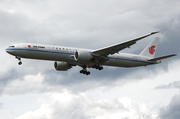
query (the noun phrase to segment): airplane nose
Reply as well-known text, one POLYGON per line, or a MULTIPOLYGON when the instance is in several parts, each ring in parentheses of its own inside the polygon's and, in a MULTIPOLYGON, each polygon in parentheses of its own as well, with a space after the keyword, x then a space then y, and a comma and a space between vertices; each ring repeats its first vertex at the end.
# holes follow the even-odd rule
POLYGON ((6 47, 6 52, 12 55, 16 55, 15 47, 16 46, 13 45, 9 46, 7 49, 6 47))
POLYGON ((7 47, 6 52, 9 53, 10 52, 7 47))
POLYGON ((12 52, 8 47, 6 50, 7 53, 12 54, 12 52))
POLYGON ((14 48, 7 48, 6 51, 8 54, 15 56, 17 56, 17 54, 14 48))

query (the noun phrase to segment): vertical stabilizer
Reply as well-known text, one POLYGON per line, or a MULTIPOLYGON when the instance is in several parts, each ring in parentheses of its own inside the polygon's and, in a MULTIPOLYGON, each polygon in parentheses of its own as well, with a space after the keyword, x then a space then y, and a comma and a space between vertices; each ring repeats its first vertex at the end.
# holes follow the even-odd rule
POLYGON ((157 47, 159 41, 159 37, 156 37, 152 42, 148 44, 148 46, 139 54, 142 56, 149 57, 150 58, 154 58, 154 57, 157 47))

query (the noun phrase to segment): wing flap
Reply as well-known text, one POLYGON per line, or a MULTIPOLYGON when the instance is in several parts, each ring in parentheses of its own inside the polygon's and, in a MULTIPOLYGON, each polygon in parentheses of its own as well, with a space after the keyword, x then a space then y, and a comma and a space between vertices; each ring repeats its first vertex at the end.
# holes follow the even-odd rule
POLYGON ((147 61, 157 61, 171 57, 178 55, 176 54, 171 54, 173 55, 168 55, 160 57, 154 58, 147 61))

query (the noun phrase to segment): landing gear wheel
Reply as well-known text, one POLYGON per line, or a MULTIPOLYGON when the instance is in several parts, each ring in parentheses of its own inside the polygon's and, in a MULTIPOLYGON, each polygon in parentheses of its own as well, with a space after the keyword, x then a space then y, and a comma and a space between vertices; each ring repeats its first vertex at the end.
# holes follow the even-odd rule
POLYGON ((87 71, 83 70, 83 74, 86 74, 87 71))
POLYGON ((98 70, 103 70, 103 67, 98 64, 96 64, 91 67, 94 68, 98 70))
POLYGON ((23 63, 21 61, 17 63, 20 65, 23 63))
POLYGON ((99 67, 99 70, 102 70, 103 68, 104 67, 99 67))
POLYGON ((80 70, 80 73, 83 73, 83 70, 80 70))
POLYGON ((89 75, 91 73, 88 71, 87 70, 86 75, 89 75))

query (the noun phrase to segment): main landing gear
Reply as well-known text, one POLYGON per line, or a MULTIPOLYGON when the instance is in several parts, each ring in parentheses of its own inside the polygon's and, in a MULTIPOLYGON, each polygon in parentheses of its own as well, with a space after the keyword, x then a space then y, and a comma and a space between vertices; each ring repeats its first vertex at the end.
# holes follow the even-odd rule
POLYGON ((80 70, 80 73, 83 74, 89 75, 91 73, 85 69, 88 67, 86 66, 81 67, 84 69, 80 70))
POLYGON ((88 75, 91 73, 85 69, 82 70, 80 70, 80 73, 88 75))
POLYGON ((19 60, 18 64, 21 65, 22 63, 21 58, 17 56, 15 57, 19 60))
POLYGON ((98 64, 96 64, 91 67, 99 70, 103 70, 103 67, 98 64))
MULTIPOLYGON (((84 74, 89 75, 90 73, 90 72, 86 70, 87 66, 83 66, 83 69, 81 70, 80 71, 81 74, 84 74)), ((96 64, 91 67, 99 70, 102 70, 104 68, 98 64, 96 64)))

